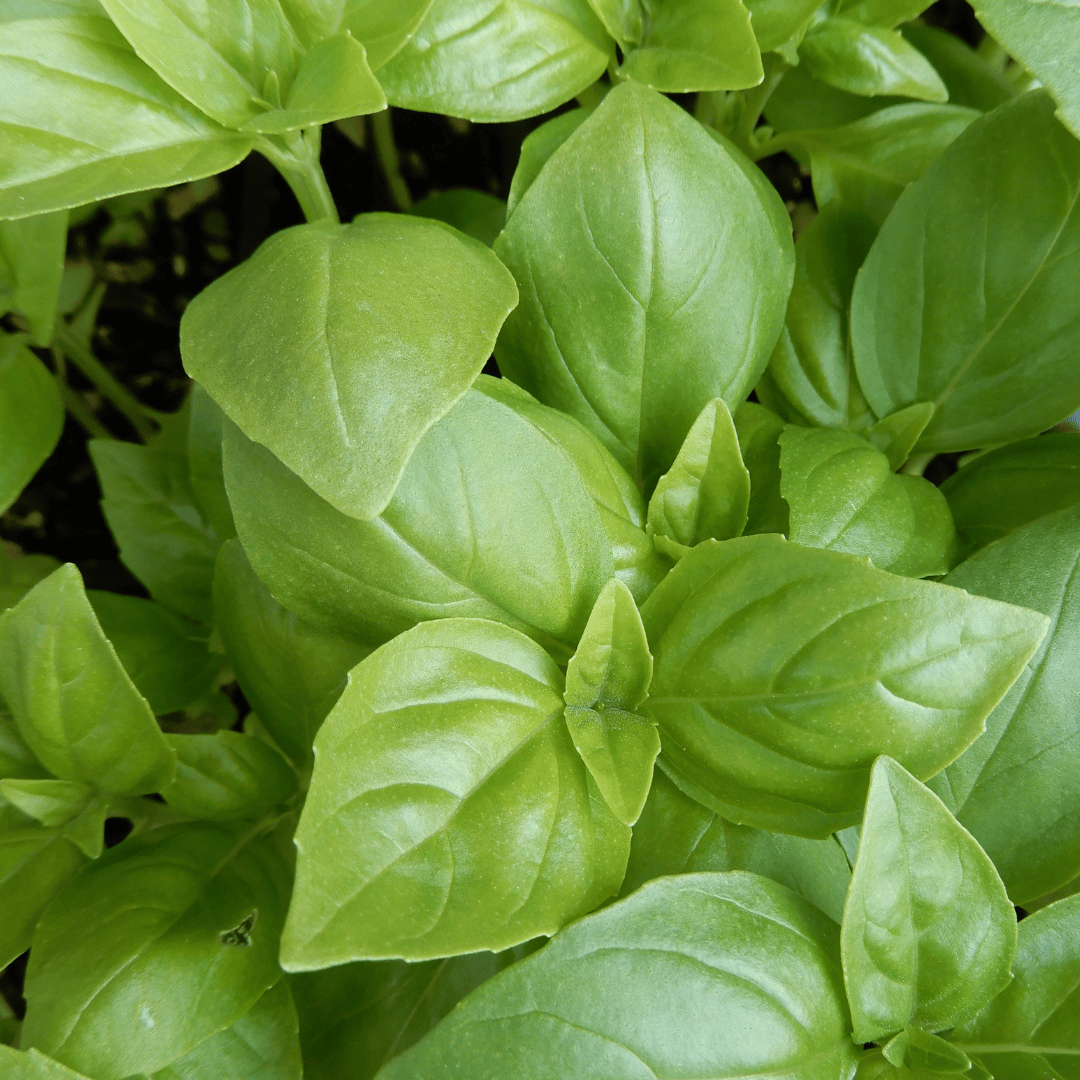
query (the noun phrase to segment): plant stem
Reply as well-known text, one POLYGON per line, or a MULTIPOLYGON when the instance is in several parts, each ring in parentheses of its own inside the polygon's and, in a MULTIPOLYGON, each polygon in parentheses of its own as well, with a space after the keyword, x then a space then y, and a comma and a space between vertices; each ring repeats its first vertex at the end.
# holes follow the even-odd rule
POLYGON ((743 109, 732 133, 730 140, 753 160, 757 160, 760 155, 759 149, 754 146, 753 133, 770 96, 779 84, 788 66, 780 56, 767 52, 762 58, 764 75, 761 83, 747 91, 743 109))
POLYGON ((315 126, 299 131, 289 132, 282 135, 260 136, 256 142, 256 149, 274 165, 286 180, 297 199, 307 222, 339 221, 337 210, 320 163, 321 139, 321 126, 315 126))
POLYGON ((901 474, 917 477, 922 477, 926 468, 936 455, 936 453, 926 453, 910 457, 900 470, 901 474))
POLYGON ((62 352, 54 346, 52 352, 56 369, 54 378, 61 401, 66 411, 92 438, 115 439, 115 437, 91 411, 79 394, 74 391, 66 381, 66 361, 62 352))
POLYGON ((155 432, 155 426, 139 402, 108 370, 86 345, 65 325, 58 325, 55 334, 55 346, 93 383, 97 390, 119 410, 129 421, 142 441, 147 441, 155 432))
POLYGON ((400 169, 400 160, 393 133, 389 106, 383 112, 371 114, 370 118, 377 157, 387 183, 391 197, 399 211, 408 212, 412 209, 413 201, 400 169))

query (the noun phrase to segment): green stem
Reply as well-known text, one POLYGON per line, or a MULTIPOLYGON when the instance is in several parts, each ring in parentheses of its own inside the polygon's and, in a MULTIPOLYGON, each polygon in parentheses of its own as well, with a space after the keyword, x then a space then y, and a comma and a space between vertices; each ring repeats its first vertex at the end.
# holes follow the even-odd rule
POLYGON ((308 223, 324 221, 339 222, 338 212, 320 163, 321 139, 321 127, 315 126, 301 131, 288 132, 283 135, 261 136, 256 140, 256 149, 274 165, 286 180, 298 201, 308 223))
POLYGON ((371 124, 377 157, 386 180, 392 200, 400 212, 408 212, 412 209, 413 201, 400 169, 400 159, 394 139, 389 107, 382 112, 371 114, 371 124))
POLYGON ((932 460, 936 457, 936 453, 925 453, 910 457, 900 470, 901 474, 917 477, 922 477, 926 468, 932 460))
POLYGON ((731 136, 732 142, 755 161, 760 155, 759 149, 754 146, 753 133, 770 96, 779 84, 788 66, 782 58, 773 53, 766 53, 762 58, 764 75, 761 83, 747 91, 743 108, 731 136))
POLYGON ((55 334, 54 344, 93 384, 99 392, 117 408, 129 421, 142 441, 147 441, 155 432, 155 426, 139 402, 108 370, 86 345, 65 325, 58 325, 55 334))

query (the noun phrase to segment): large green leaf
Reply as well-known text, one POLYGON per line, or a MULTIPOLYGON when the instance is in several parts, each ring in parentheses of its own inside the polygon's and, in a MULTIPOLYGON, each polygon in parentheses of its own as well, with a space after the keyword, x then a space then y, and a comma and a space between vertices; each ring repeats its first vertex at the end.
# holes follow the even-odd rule
POLYGON ((865 394, 878 417, 919 401, 933 401, 937 409, 915 450, 922 452, 970 449, 1036 434, 1080 406, 1080 370, 1074 362, 1080 343, 1080 319, 1072 300, 1080 288, 1080 144, 1056 121, 1048 94, 1036 91, 1016 98, 973 123, 901 197, 874 244, 854 287, 851 323, 856 368, 865 394))
POLYGON ((943 483, 941 489, 948 500, 965 555, 1041 517, 1080 502, 1080 437, 1071 433, 1052 433, 996 449, 965 465, 943 483))
POLYGON ((365 50, 346 31, 338 35, 341 0, 284 0, 229 0, 209 6, 196 0, 100 0, 110 17, 141 57, 165 81, 208 116, 228 127, 254 132, 281 132, 384 109, 387 100, 367 64, 365 50))
POLYGON ((64 421, 64 410, 53 378, 44 366, 18 338, 0 331, 0 513, 11 506, 58 443, 64 421))
POLYGON ((854 122, 890 105, 905 103, 906 99, 898 96, 866 97, 840 90, 812 76, 806 65, 801 64, 786 72, 766 103, 765 118, 776 132, 783 133, 834 127, 854 122))
POLYGON ((549 946, 493 978, 473 993, 429 1035, 378 1074, 382 1080, 503 1080, 543 1080, 590 1076, 622 1080, 767 1076, 783 1080, 849 1080, 857 1062, 842 986, 835 925, 812 906, 782 886, 750 873, 689 875, 652 882, 628 898, 564 930, 549 946))
POLYGON ((837 12, 845 17, 873 26, 894 27, 901 23, 906 23, 918 17, 929 5, 926 0, 841 0, 837 7, 837 12))
POLYGON ((253 146, 253 137, 227 131, 187 102, 140 60, 95 0, 44 0, 33 4, 7 0, 0 7, 0 83, 9 87, 0 128, 0 217, 19 217, 75 206, 117 194, 170 185, 220 172, 242 160, 253 146))
POLYGON ((793 542, 868 557, 877 568, 910 577, 937 576, 949 571, 956 545, 955 530, 948 504, 939 490, 923 478, 892 473, 888 457, 865 439, 849 431, 791 426, 781 434, 781 493, 791 509, 789 537, 793 542))
POLYGON ((136 1072, 153 1073, 189 1053, 207 1038, 237 1022, 278 979, 277 948, 288 888, 277 838, 253 838, 254 828, 188 824, 155 829, 110 850, 57 896, 36 929, 26 980, 27 1011, 21 1045, 38 1049, 101 1080, 119 1080, 136 1072))
POLYGON ((892 576, 851 555, 803 547, 774 536, 750 536, 720 543, 707 540, 679 562, 641 610, 656 664, 647 708, 660 722, 664 766, 682 789, 730 820, 810 836, 824 836, 857 820, 875 757, 892 755, 917 775, 931 776, 957 757, 983 729, 985 718, 1018 676, 1046 632, 1046 616, 933 583, 892 576))
POLYGON ((88 1080, 82 1074, 78 1074, 41 1054, 37 1050, 22 1051, 0 1044, 0 1062, 5 1080, 88 1080))
POLYGON ((364 44, 370 69, 375 72, 400 51, 418 28, 432 5, 433 0, 346 0, 342 21, 345 28, 364 44))
POLYGON ((1076 662, 1080 643, 1080 505, 1039 519, 986 547, 955 570, 946 581, 967 590, 1043 612, 1050 618, 1050 630, 1020 678, 987 720, 987 732, 932 784, 961 822, 976 837, 994 861, 1015 903, 1021 904, 1057 889, 1080 873, 1080 789, 1073 778, 1080 772, 1080 671, 1076 662))
POLYGON ((315 771, 297 832, 297 878, 282 944, 282 964, 289 970, 309 970, 360 959, 399 957, 413 960, 504 948, 556 931, 618 890, 625 868, 631 832, 612 815, 576 751, 563 721, 562 674, 543 650, 519 632, 487 620, 443 619, 421 624, 375 652, 351 672, 348 686, 315 738, 315 771))
POLYGON ((464 395, 489 357, 501 325, 518 294, 510 274, 482 244, 438 222, 402 215, 362 214, 351 225, 308 224, 275 234, 254 256, 206 289, 188 308, 181 323, 181 347, 187 368, 248 437, 268 448, 318 494, 341 512, 369 521, 385 509, 417 444, 428 430, 464 395))
POLYGON ((734 410, 757 379, 781 327, 793 266, 789 219, 773 190, 738 152, 719 143, 679 107, 651 91, 627 82, 610 92, 593 114, 555 151, 514 210, 495 250, 517 277, 522 301, 507 321, 496 349, 501 371, 545 402, 572 414, 594 432, 647 493, 672 463, 694 420, 709 401, 719 396, 734 410))
POLYGON ((1075 1080, 1080 1056, 1080 1026, 1076 1021, 1080 1000, 1077 972, 1080 968, 1080 897, 1074 896, 1045 908, 1019 922, 1018 947, 1013 967, 1013 981, 980 1015, 951 1032, 949 1037, 993 1073, 996 1080, 1035 1080, 1039 1076, 1075 1080))
POLYGON ((503 122, 541 114, 565 102, 597 79, 607 67, 612 44, 586 0, 434 0, 422 23, 402 50, 379 71, 379 79, 391 103, 410 109, 443 113, 481 122, 503 122))
POLYGON ((191 490, 201 517, 214 531, 224 541, 236 535, 224 482, 222 460, 222 437, 224 414, 220 408, 199 384, 192 385, 187 435, 188 475, 191 490))
POLYGON ((1017 94, 1017 87, 1000 68, 995 66, 959 37, 940 28, 915 22, 901 28, 904 37, 924 55, 939 73, 949 92, 949 103, 988 112, 1017 94))
POLYGON ((821 5, 814 0, 747 0, 746 5, 751 14, 753 30, 761 52, 776 50, 802 35, 815 10, 821 5))
POLYGON ((313 736, 344 688, 348 671, 367 655, 368 649, 349 639, 317 629, 279 605, 253 571, 238 541, 232 540, 223 545, 218 557, 214 586, 217 627, 246 698, 272 738, 299 768, 310 768, 313 736))
POLYGON ((527 189, 531 186, 550 157, 577 129, 595 110, 591 107, 571 109, 546 121, 529 134, 523 141, 519 159, 511 184, 507 202, 507 219, 514 210, 527 189))
POLYGON ((507 204, 504 200, 486 192, 466 187, 462 187, 434 193, 414 205, 410 212, 415 215, 440 220, 490 247, 505 224, 507 204))
POLYGON ((32 589, 16 606, 0 616, 0 691, 26 743, 54 775, 117 793, 139 794, 157 791, 172 775, 176 761, 145 699, 140 695, 101 630, 85 594, 79 571, 68 563, 32 589))
POLYGON ((1059 105, 1058 116, 1080 138, 1080 11, 1070 2, 1040 3, 1035 0, 975 0, 974 7, 980 22, 995 39, 1051 92, 1059 105))
POLYGON ((842 947, 844 971, 856 1042, 881 1041, 912 1024, 934 1033, 972 1018, 1008 984, 1016 942, 1016 915, 993 864, 974 838, 959 825, 939 799, 892 759, 884 756, 875 762, 860 835, 860 844, 842 920, 842 947))
POLYGON ((17 312, 23 316, 35 345, 46 347, 52 340, 64 263, 68 218, 66 210, 17 220, 0 222, 0 310, 17 312))
POLYGON ((596 506, 569 458, 539 428, 500 398, 496 381, 485 377, 422 439, 388 508, 376 521, 364 522, 337 512, 265 450, 231 429, 225 444, 226 475, 240 538, 255 570, 280 603, 323 628, 376 647, 421 620, 450 616, 492 618, 523 629, 568 659, 586 623, 596 597, 613 574, 612 555, 596 506))
POLYGON ((30 588, 42 580, 59 567, 60 563, 50 556, 21 554, 13 558, 0 546, 0 612, 12 606, 20 600, 30 588))
POLYGON ((836 837, 818 840, 755 829, 727 821, 682 792, 662 770, 657 770, 643 812, 634 826, 627 872, 621 895, 627 895, 652 878, 708 871, 746 870, 767 877, 791 889, 819 908, 839 925, 852 869, 836 837))

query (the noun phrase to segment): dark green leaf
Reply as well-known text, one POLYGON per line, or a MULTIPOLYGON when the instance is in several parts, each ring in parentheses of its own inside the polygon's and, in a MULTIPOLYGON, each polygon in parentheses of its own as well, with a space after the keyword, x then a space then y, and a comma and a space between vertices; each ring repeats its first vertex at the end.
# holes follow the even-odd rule
POLYGON ((789 508, 780 493, 780 454, 779 437, 785 426, 783 420, 767 408, 752 402, 745 402, 736 411, 734 420, 739 438, 741 456, 750 474, 751 489, 745 533, 778 533, 786 535, 789 528, 789 508))
POLYGON ((12 805, 47 828, 57 828, 90 859, 99 857, 103 848, 102 830, 107 811, 107 801, 98 795, 92 787, 70 781, 51 779, 0 779, 0 795, 12 805))
POLYGON ((67 210, 18 220, 0 222, 0 310, 17 312, 24 317, 34 345, 47 346, 52 338, 63 271, 68 222, 67 210))
POLYGON ((469 188, 456 188, 431 195, 415 205, 410 211, 415 215, 441 221, 485 244, 490 247, 506 222, 507 202, 485 192, 469 188))
MULTIPOLYGON (((806 65, 800 64, 787 72, 767 101, 765 115, 768 124, 776 131, 782 133, 834 127, 854 122, 888 106, 905 103, 905 98, 893 96, 867 98, 838 89, 812 76, 806 65)), ((795 148, 796 155, 802 152, 795 148)))
POLYGON ((989 63, 960 38, 937 27, 914 22, 901 28, 902 35, 928 59, 940 75, 948 90, 950 103, 988 112, 1017 94, 1017 87, 1004 74, 989 63))
POLYGON ((196 383, 192 387, 190 399, 190 415, 187 439, 189 480, 200 515, 211 527, 220 539, 225 540, 235 536, 235 529, 224 483, 221 450, 224 413, 201 386, 196 383))
POLYGON ((0 545, 0 612, 16 604, 29 589, 45 578, 61 565, 52 556, 23 554, 16 557, 11 556, 0 545))
POLYGON ((865 434, 866 438, 885 455, 892 471, 901 469, 933 415, 934 407, 931 402, 914 404, 879 420, 865 434))

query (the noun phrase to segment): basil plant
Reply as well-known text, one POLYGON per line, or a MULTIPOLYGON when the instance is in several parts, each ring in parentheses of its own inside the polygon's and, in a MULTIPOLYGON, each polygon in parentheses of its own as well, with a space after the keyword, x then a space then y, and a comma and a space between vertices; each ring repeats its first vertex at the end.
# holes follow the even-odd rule
POLYGON ((0 1001, 0 1075, 11 1080, 507 1080, 1079 1078, 1080 1065, 1080 436, 1060 424, 1080 406, 1080 7, 1027 0, 975 0, 987 36, 978 49, 919 20, 926 0, 232 0, 0 0, 0 509, 13 505, 82 406, 65 379, 67 357, 130 419, 138 442, 97 436, 89 444, 111 533, 144 598, 87 589, 78 568, 38 554, 0 559, 0 965, 28 954, 21 1000, 0 1001), (93 355, 89 323, 62 302, 66 229, 86 204, 213 175, 255 150, 282 172, 305 215, 195 297, 179 328, 190 393, 178 414, 150 413, 93 355), (342 224, 319 162, 321 125, 368 114, 386 135, 386 104, 477 121, 535 120, 494 227, 477 225, 452 198, 427 214, 365 213, 342 224), (796 223, 758 162, 798 161, 815 202, 796 223), (128 820, 130 836, 106 847, 104 822, 128 820))

